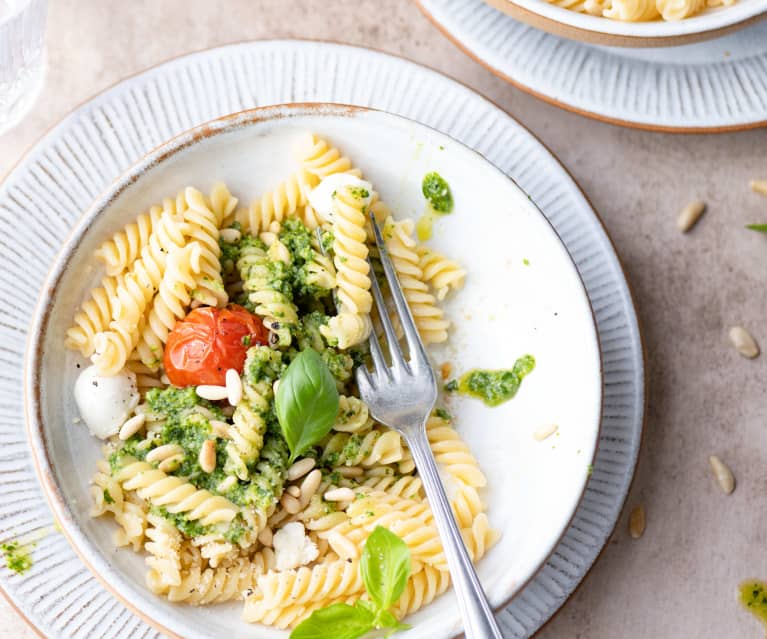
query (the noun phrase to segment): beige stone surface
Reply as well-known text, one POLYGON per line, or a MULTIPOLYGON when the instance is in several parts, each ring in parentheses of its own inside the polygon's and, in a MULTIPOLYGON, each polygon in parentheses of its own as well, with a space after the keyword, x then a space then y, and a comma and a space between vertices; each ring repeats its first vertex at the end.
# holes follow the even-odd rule
MULTIPOLYGON (((627 508, 607 549, 577 593, 539 636, 543 639, 693 638, 762 638, 765 631, 737 606, 734 592, 739 581, 752 575, 767 578, 767 514, 763 500, 767 489, 767 421, 765 414, 766 356, 749 362, 728 345, 727 330, 733 324, 743 324, 767 347, 767 238, 743 230, 744 223, 767 220, 767 200, 748 191, 748 179, 767 175, 767 131, 685 136, 640 132, 591 121, 540 102, 509 86, 458 51, 407 0, 130 0, 52 0, 48 36, 51 64, 45 91, 31 114, 17 129, 0 138, 0 175, 4 174, 48 127, 88 97, 125 77, 171 57, 210 46, 249 39, 294 37, 337 40, 376 48, 428 64, 479 90, 523 122, 553 150, 578 180, 603 218, 625 265, 645 331, 649 398, 644 450, 627 508), (721 494, 710 474, 707 457, 717 453, 735 472, 738 487, 730 497, 721 494), (709 209, 691 234, 681 235, 676 229, 677 212, 695 197, 707 201, 709 209), (628 510, 640 502, 647 511, 647 529, 641 540, 630 539, 627 529, 628 510)), ((34 635, 4 602, 0 606, 0 635, 22 639, 34 635)))

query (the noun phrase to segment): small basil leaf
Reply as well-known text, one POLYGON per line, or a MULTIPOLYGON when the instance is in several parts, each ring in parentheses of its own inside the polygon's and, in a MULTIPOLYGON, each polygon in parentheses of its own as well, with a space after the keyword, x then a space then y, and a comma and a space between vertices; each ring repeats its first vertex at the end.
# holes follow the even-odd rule
POLYGON ((376 617, 375 624, 377 629, 382 629, 386 628, 391 629, 386 635, 387 637, 397 631, 409 629, 411 627, 407 624, 401 624, 395 616, 390 612, 385 610, 381 610, 376 617))
POLYGON ((363 551, 360 564, 361 575, 367 591, 372 601, 377 605, 380 610, 386 611, 399 599, 405 587, 411 571, 411 557, 409 549, 402 539, 385 528, 378 526, 368 538, 363 551))
POLYGON ((354 607, 341 602, 314 612, 291 632, 290 639, 358 639, 374 628, 374 615, 364 608, 354 607))
POLYGON ((747 229, 763 233, 767 233, 767 224, 751 224, 746 226, 747 229))
POLYGON ((339 397, 335 381, 327 366, 318 353, 311 348, 301 352, 291 363, 280 381, 275 400, 275 409, 283 435, 291 451, 290 463, 323 438, 330 430, 336 419, 339 405, 339 397))

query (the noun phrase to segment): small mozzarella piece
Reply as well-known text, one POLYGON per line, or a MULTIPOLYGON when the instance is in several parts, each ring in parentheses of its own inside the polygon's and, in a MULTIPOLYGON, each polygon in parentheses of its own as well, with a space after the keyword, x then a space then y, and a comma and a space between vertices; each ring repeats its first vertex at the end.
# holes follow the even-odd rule
POLYGON ((329 222, 333 222, 333 205, 334 193, 340 189, 346 187, 356 187, 361 188, 367 191, 368 195, 363 201, 366 207, 370 203, 372 191, 372 184, 353 175, 346 173, 336 173, 325 177, 309 194, 308 199, 313 209, 322 217, 329 222))
POLYGON ((275 553, 276 568, 278 571, 294 569, 298 567, 309 563, 318 557, 319 551, 315 543, 306 536, 304 527, 301 522, 290 522, 274 533, 272 542, 275 553))
POLYGON ((136 375, 131 371, 124 370, 113 376, 101 376, 96 366, 92 365, 82 371, 75 382, 74 397, 82 418, 92 434, 97 437, 105 439, 118 433, 120 428, 139 403, 140 398, 136 382, 136 375))

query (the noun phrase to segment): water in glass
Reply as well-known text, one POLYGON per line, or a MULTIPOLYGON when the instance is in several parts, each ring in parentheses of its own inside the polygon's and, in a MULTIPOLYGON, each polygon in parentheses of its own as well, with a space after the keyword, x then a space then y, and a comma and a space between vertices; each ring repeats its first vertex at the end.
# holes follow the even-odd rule
POLYGON ((16 124, 26 113, 33 104, 43 85, 45 66, 45 51, 44 40, 47 0, 0 0, 0 134, 16 124))

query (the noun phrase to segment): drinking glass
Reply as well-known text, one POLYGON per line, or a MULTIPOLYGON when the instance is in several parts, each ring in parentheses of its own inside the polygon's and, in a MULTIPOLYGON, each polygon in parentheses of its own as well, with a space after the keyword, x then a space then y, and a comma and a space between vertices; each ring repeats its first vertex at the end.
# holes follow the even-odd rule
POLYGON ((47 4, 47 0, 0 0, 0 135, 20 121, 32 106, 43 85, 45 70, 45 49, 44 38, 47 4))

